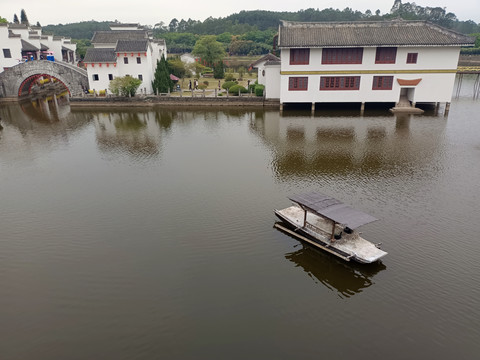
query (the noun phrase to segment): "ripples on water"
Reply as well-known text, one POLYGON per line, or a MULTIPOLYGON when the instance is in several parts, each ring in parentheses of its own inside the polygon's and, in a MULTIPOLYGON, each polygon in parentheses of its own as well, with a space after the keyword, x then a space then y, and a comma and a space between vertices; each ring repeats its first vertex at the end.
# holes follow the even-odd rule
POLYGON ((474 116, 480 105, 466 95, 453 102, 449 117, 428 113, 422 116, 394 116, 382 111, 367 111, 363 117, 341 111, 295 112, 190 109, 182 112, 161 109, 132 111, 102 110, 51 112, 38 117, 33 109, 13 105, 0 108, 4 129, 0 134, 0 282, 3 290, 0 299, 0 357, 7 359, 61 359, 242 358, 314 358, 339 355, 365 357, 405 358, 405 350, 413 358, 471 358, 479 349, 479 246, 476 225, 479 214, 479 121, 474 116), (365 237, 376 243, 381 242, 389 255, 380 264, 362 266, 343 262, 307 246, 273 228, 273 209, 288 206, 288 194, 315 189, 330 194, 382 219, 363 228, 365 237))

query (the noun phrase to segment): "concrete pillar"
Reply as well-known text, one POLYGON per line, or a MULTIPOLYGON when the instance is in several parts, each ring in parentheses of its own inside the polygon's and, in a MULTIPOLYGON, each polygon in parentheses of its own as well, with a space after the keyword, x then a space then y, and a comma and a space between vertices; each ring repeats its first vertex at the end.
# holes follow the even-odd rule
POLYGON ((365 110, 365 102, 362 102, 361 105, 361 110, 360 108, 361 115, 363 115, 365 110))
POLYGON ((313 115, 315 111, 315 102, 312 102, 311 107, 311 111, 313 115))
POLYGON ((283 103, 280 103, 280 112, 284 111, 283 110, 283 103))

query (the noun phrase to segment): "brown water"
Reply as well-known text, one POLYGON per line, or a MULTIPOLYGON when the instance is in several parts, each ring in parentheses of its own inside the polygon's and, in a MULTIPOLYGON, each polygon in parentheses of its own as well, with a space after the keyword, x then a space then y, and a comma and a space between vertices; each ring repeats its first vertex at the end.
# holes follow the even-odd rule
POLYGON ((340 358, 373 359, 475 359, 480 351, 480 240, 478 225, 480 218, 480 100, 473 100, 464 80, 462 97, 453 101, 449 117, 428 113, 422 116, 395 116, 385 111, 349 112, 342 111, 294 112, 201 109, 171 110, 69 110, 68 106, 53 107, 0 106, 3 129, 0 133, 0 360, 57 359, 299 359, 340 358), (382 263, 366 266, 347 263, 304 245, 273 228, 273 209, 289 206, 288 195, 305 190, 318 190, 336 197, 382 220, 362 227, 363 235, 389 253, 382 263))

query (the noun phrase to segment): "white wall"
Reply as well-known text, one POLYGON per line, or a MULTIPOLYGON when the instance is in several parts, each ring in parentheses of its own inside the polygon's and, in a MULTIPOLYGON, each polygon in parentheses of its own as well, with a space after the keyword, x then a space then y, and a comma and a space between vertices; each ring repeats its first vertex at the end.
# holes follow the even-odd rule
POLYGON ((89 89, 94 90, 98 93, 101 90, 107 90, 107 93, 110 93, 109 88, 110 81, 109 78, 110 73, 113 77, 113 78, 117 77, 117 70, 112 62, 108 64, 103 63, 101 67, 99 64, 94 64, 94 66, 88 63, 87 70, 88 77, 89 83, 89 89), (93 78, 96 73, 98 76, 98 80, 94 80, 93 78))
POLYGON ((7 26, 0 26, 0 72, 3 72, 5 68, 11 67, 16 65, 21 62, 22 58, 21 53, 21 38, 17 37, 8 38, 8 30, 7 26), (3 49, 10 49, 11 58, 5 58, 4 56, 3 49))
POLYGON ((395 64, 375 64, 375 58, 376 48, 364 48, 362 64, 343 64, 321 65, 321 59, 322 49, 311 49, 309 65, 289 65, 290 56, 288 49, 281 52, 282 72, 280 84, 281 90, 280 99, 282 103, 295 102, 311 103, 316 102, 398 102, 400 95, 401 88, 396 79, 423 79, 416 87, 412 101, 417 102, 450 102, 453 91, 455 76, 459 55, 459 47, 432 47, 428 48, 414 47, 399 47, 397 53, 395 64), (320 90, 320 76, 361 76, 359 90, 320 90), (375 75, 388 76, 393 76, 394 80, 392 90, 372 90, 373 79, 375 75), (288 91, 289 77, 308 77, 308 91, 288 91), (407 53, 418 53, 417 64, 406 64, 407 53))
POLYGON ((264 67, 265 73, 265 84, 269 84, 265 86, 265 98, 270 99, 279 99, 281 91, 280 74, 280 65, 270 65, 264 67))
POLYGON ((122 77, 128 75, 138 79, 138 75, 142 75, 143 78, 142 83, 139 87, 137 93, 139 94, 146 91, 147 95, 152 93, 152 87, 151 83, 153 79, 151 50, 149 48, 147 51, 147 57, 143 51, 138 57, 138 53, 133 53, 133 57, 131 52, 125 54, 128 59, 128 64, 125 64, 124 61, 125 53, 121 53, 117 60, 117 67, 116 67, 118 76, 122 77), (137 57, 141 58, 141 64, 137 64, 137 57))

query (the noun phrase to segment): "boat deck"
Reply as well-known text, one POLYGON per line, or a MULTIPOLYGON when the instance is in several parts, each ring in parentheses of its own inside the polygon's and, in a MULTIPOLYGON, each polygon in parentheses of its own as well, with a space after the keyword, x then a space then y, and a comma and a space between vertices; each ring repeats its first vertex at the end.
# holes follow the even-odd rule
POLYGON ((322 241, 326 243, 331 247, 339 250, 342 252, 354 257, 357 261, 369 263, 373 262, 386 255, 387 253, 380 249, 370 242, 362 238, 358 232, 354 231, 350 234, 343 232, 343 227, 337 223, 335 227, 335 234, 342 232, 342 237, 331 242, 330 241, 333 226, 331 221, 307 211, 307 226, 303 228, 304 211, 297 206, 292 206, 281 210, 276 211, 289 220, 291 224, 296 226, 311 236, 318 238, 318 234, 323 238, 322 241))

